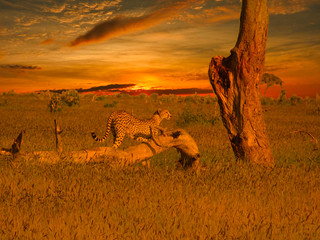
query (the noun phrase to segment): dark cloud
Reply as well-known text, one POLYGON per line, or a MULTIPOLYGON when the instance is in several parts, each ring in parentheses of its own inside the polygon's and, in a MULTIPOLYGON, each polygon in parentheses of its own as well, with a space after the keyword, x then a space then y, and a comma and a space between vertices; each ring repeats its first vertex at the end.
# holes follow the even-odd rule
MULTIPOLYGON (((148 94, 149 95, 153 93, 156 93, 160 95, 166 94, 187 95, 198 93, 199 94, 213 94, 213 89, 191 88, 169 89, 154 88, 149 90, 141 89, 132 90, 131 88, 137 85, 135 84, 111 84, 109 85, 103 86, 99 86, 86 89, 74 89, 76 90, 80 93, 101 92, 108 93, 123 93, 131 95, 138 95, 142 93, 148 94)), ((70 89, 60 89, 58 90, 51 90, 49 91, 53 92, 61 93, 68 90, 70 89)))
POLYGON ((47 39, 41 42, 40 45, 46 45, 54 43, 54 39, 50 38, 48 39, 47 39))
POLYGON ((146 29, 152 27, 177 15, 181 11, 191 4, 197 1, 195 0, 189 0, 184 2, 178 2, 174 3, 170 6, 162 7, 148 14, 146 14, 140 17, 129 17, 119 16, 114 18, 110 20, 105 21, 96 25, 89 31, 83 35, 79 36, 69 44, 70 48, 78 45, 91 43, 98 42, 109 39, 116 36, 135 31, 140 30, 146 29))
POLYGON ((203 80, 208 81, 208 76, 207 72, 186 72, 188 73, 183 73, 167 74, 166 77, 172 78, 176 78, 181 80, 184 81, 201 81, 203 80))
POLYGON ((167 95, 171 94, 180 95, 189 95, 197 93, 198 94, 212 94, 214 90, 210 89, 192 88, 181 88, 179 89, 153 89, 147 90, 143 89, 133 90, 119 90, 115 91, 111 90, 110 92, 115 92, 124 93, 132 95, 138 95, 142 93, 148 94, 149 95, 153 93, 156 93, 160 95, 166 94, 167 95))
POLYGON ((29 66, 25 65, 11 64, 0 64, 0 68, 10 70, 19 70, 23 71, 28 70, 41 70, 42 68, 38 66, 29 66))
POLYGON ((103 91, 110 91, 114 90, 123 89, 136 86, 136 84, 110 84, 110 85, 94 87, 87 89, 78 89, 79 92, 86 92, 103 91))
MULTIPOLYGON (((124 89, 136 86, 136 84, 109 84, 109 85, 93 87, 92 88, 82 89, 84 88, 74 89, 76 90, 80 93, 84 93, 97 92, 101 91, 102 92, 111 92, 124 91, 121 89, 124 89)), ((49 90, 52 92, 62 93, 62 92, 70 90, 71 89, 60 89, 58 90, 49 90)), ((45 90, 40 90, 40 92, 43 91, 45 90)))

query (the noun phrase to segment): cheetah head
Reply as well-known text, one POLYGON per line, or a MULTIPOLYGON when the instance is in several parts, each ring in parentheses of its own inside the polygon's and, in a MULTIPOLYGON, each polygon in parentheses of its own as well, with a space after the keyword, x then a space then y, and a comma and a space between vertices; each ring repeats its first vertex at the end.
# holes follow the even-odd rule
POLYGON ((159 115, 161 119, 165 119, 169 120, 171 117, 171 115, 169 111, 165 109, 160 109, 160 108, 154 113, 159 115))

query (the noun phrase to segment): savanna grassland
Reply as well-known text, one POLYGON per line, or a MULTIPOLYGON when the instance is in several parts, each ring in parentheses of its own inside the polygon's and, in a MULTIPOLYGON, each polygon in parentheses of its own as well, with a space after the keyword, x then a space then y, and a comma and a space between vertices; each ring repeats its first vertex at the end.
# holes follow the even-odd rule
MULTIPOLYGON (((161 125, 169 129, 184 128, 197 142, 201 155, 202 169, 198 172, 177 168, 175 163, 180 156, 173 148, 152 158, 150 168, 140 164, 119 169, 114 169, 102 163, 75 164, 71 159, 64 159, 57 163, 41 162, 35 159, 13 161, 9 156, 0 156, 0 239, 300 239, 320 239, 320 150, 314 150, 314 142, 308 134, 294 132, 298 130, 306 131, 319 140, 320 134, 319 96, 315 99, 302 99, 295 97, 279 101, 266 98, 262 100, 265 119, 272 148, 276 162, 274 169, 268 170, 246 163, 236 163, 226 133, 220 118, 216 98, 196 96, 181 97, 175 96, 141 95, 133 97, 125 94, 110 96, 80 95, 80 103, 72 107, 59 105, 60 111, 52 112, 48 106, 50 99, 46 93, 36 94, 21 94, 8 93, 0 95, 0 147, 9 148, 21 130, 26 130, 23 140, 21 151, 27 152, 36 151, 55 150, 55 141, 53 120, 57 119, 63 131, 62 140, 65 151, 85 149, 106 144, 93 142, 90 132, 95 131, 100 137, 104 134, 107 115, 117 109, 122 109, 140 118, 149 118, 157 108, 167 108, 172 114, 172 119, 163 121, 161 125)), ((121 149, 137 143, 129 139, 124 140, 121 149)), ((106 142, 109 147, 112 143, 111 135, 106 142)))

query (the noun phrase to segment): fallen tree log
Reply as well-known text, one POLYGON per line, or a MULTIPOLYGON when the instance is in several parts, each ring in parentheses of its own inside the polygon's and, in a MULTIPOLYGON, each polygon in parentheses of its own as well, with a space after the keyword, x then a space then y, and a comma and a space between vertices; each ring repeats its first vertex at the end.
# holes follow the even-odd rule
MULTIPOLYGON (((54 163, 65 160, 81 163, 98 162, 102 162, 114 167, 121 167, 130 165, 148 160, 153 156, 167 150, 172 147, 176 148, 181 155, 181 156, 178 162, 183 168, 191 168, 195 169, 198 167, 200 155, 197 145, 194 140, 185 130, 181 129, 170 131, 166 131, 160 128, 161 135, 157 136, 152 135, 152 139, 147 142, 142 143, 138 145, 129 147, 123 150, 111 148, 112 147, 100 147, 76 151, 64 152, 59 141, 61 140, 60 135, 61 131, 57 123, 55 121, 55 126, 56 130, 59 129, 58 134, 56 134, 57 151, 51 151, 17 152, 13 153, 13 149, 6 149, 0 152, 0 155, 9 155, 11 154, 15 156, 14 160, 19 158, 28 160, 35 159, 42 162, 54 163)), ((20 148, 23 132, 21 132, 15 141, 20 140, 19 150, 20 148)))

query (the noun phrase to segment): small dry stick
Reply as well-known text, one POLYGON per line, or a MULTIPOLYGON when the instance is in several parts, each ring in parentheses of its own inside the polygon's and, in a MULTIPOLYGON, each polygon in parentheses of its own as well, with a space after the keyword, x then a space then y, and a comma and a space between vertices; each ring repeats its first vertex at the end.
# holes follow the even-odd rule
POLYGON ((63 150, 62 145, 61 136, 62 130, 61 130, 59 125, 58 124, 56 119, 54 120, 55 128, 56 144, 56 152, 57 150, 58 154, 61 154, 62 150, 63 150))
POLYGON ((318 150, 319 149, 319 145, 317 139, 310 133, 306 131, 302 130, 296 130, 298 131, 294 131, 290 133, 304 133, 308 134, 313 140, 315 144, 314 147, 313 151, 314 150, 318 150))

